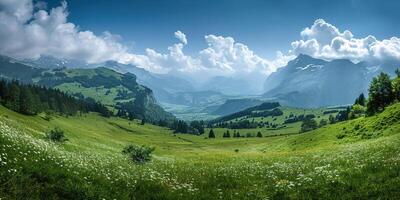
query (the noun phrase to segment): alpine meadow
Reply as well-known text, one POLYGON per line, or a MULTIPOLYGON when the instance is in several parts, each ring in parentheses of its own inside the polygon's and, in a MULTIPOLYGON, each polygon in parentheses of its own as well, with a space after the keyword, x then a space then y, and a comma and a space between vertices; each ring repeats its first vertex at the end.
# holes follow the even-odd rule
POLYGON ((400 199, 400 39, 399 18, 400 1, 295 0, 273 1, 265 0, 235 1, 123 0, 119 1, 25 0, 0 0, 0 200, 19 199, 188 200, 236 199, 240 200, 323 199, 400 199))

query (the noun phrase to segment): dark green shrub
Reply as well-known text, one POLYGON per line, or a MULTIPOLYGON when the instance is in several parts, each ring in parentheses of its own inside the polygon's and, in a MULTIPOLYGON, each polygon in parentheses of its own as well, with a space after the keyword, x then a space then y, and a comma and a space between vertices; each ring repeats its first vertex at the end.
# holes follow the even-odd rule
POLYGON ((130 144, 124 148, 122 152, 123 154, 127 154, 133 162, 138 163, 143 163, 147 162, 151 160, 151 154, 155 149, 154 147, 150 147, 143 145, 144 146, 139 146, 130 144))
POLYGON ((347 136, 345 135, 347 134, 342 133, 340 133, 336 135, 336 138, 338 139, 342 139, 347 136))
POLYGON ((313 130, 317 128, 318 128, 318 124, 314 119, 310 118, 306 118, 303 122, 301 126, 301 131, 299 132, 305 132, 313 130))
POLYGON ((257 137, 261 137, 260 138, 264 136, 262 134, 259 130, 257 133, 257 137))
POLYGON ((64 131, 57 127, 55 128, 48 133, 46 133, 46 138, 54 142, 63 142, 69 140, 65 137, 64 132, 64 131))

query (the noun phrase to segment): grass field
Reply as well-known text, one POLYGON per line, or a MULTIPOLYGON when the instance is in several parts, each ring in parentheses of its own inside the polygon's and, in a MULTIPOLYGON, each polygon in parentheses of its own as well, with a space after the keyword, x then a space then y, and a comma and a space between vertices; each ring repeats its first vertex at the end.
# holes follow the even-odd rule
MULTIPOLYGON (((0 198, 5 199, 396 199, 400 198, 400 104, 394 104, 379 115, 330 125, 307 133, 258 138, 233 138, 223 139, 220 135, 224 130, 216 128, 217 138, 211 139, 201 136, 174 134, 167 129, 147 124, 141 126, 139 121, 130 121, 117 118, 104 118, 92 113, 70 117, 54 116, 48 121, 42 116, 24 116, 0 107, 0 198), (120 152, 129 143, 150 145, 156 148, 152 162, 141 165, 134 164, 120 152), (45 133, 57 126, 65 131, 68 141, 62 144, 55 144, 44 139, 45 133)), ((263 136, 270 135, 272 131, 264 129, 263 136)))

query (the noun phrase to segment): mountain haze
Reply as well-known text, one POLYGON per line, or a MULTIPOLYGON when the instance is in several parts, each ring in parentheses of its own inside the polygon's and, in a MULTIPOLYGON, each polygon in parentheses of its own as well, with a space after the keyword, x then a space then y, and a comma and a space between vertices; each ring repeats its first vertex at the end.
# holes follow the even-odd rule
POLYGON ((376 68, 370 68, 367 63, 361 62, 356 64, 346 59, 342 59, 327 61, 320 59, 316 59, 309 56, 301 54, 295 59, 291 61, 284 67, 280 68, 277 72, 273 73, 266 79, 264 87, 266 91, 263 95, 263 97, 277 100, 287 105, 301 107, 319 107, 337 105, 341 105, 353 103, 354 99, 361 93, 367 93, 367 89, 370 81, 377 72, 376 68))

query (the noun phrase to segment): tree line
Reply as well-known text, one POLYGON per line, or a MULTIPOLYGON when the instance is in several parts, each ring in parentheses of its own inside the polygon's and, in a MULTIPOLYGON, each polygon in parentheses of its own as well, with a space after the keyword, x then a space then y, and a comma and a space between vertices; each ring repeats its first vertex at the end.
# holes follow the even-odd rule
POLYGON ((167 126, 171 129, 174 130, 174 133, 186 133, 195 135, 199 135, 204 134, 205 130, 204 131, 205 123, 205 122, 201 120, 202 121, 192 121, 189 123, 186 122, 182 120, 176 120, 167 126))
POLYGON ((38 113, 50 111, 56 112, 67 115, 74 115, 79 112, 97 112, 106 117, 113 115, 104 105, 89 98, 83 99, 77 99, 57 89, 53 89, 35 85, 26 85, 14 80, 12 81, 0 80, 0 103, 7 108, 25 115, 34 115, 38 113))
POLYGON ((220 122, 215 124, 209 124, 209 127, 212 128, 219 128, 238 129, 244 129, 263 128, 272 128, 274 129, 278 127, 280 125, 279 124, 271 122, 265 121, 267 122, 261 121, 255 121, 254 117, 251 121, 247 119, 240 119, 242 120, 235 119, 235 121, 224 122, 220 122))
MULTIPOLYGON (((239 131, 235 130, 233 130, 232 137, 235 138, 242 138, 246 137, 248 138, 255 137, 262 138, 263 136, 261 132, 259 131, 258 130, 257 134, 249 133, 249 132, 243 135, 241 135, 239 131)), ((208 134, 208 138, 216 138, 216 136, 213 129, 211 128, 208 134)), ((229 130, 227 130, 223 133, 222 138, 231 138, 231 134, 229 130)))

